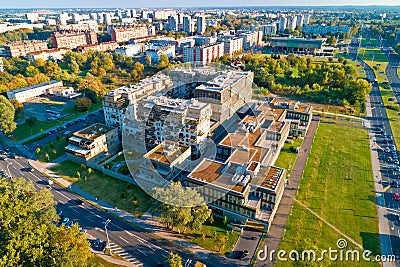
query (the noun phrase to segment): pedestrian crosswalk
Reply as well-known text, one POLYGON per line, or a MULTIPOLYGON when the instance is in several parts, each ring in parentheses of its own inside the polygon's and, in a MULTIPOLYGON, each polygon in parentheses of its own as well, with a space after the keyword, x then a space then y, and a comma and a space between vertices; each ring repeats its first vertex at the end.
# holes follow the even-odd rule
POLYGON ((116 244, 112 242, 110 242, 109 245, 111 252, 121 257, 130 262, 136 266, 140 267, 144 265, 139 261, 139 260, 132 256, 123 249, 116 244))

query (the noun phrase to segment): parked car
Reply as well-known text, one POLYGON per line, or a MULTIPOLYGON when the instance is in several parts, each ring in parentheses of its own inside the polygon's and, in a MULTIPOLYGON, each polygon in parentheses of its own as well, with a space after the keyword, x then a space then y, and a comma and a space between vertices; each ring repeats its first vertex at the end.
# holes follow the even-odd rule
POLYGON ((394 193, 393 195, 393 199, 396 201, 400 201, 400 193, 394 193))
POLYGON ((76 199, 75 202, 79 205, 83 206, 84 205, 84 201, 80 199, 76 199))
POLYGON ((54 184, 55 183, 51 180, 49 179, 46 181, 47 185, 51 185, 50 186, 54 184))
POLYGON ((248 256, 249 255, 249 251, 247 250, 243 250, 242 252, 241 250, 240 257, 242 259, 248 256))
POLYGON ((69 218, 65 217, 65 219, 64 217, 61 223, 61 225, 65 225, 69 222, 69 218))

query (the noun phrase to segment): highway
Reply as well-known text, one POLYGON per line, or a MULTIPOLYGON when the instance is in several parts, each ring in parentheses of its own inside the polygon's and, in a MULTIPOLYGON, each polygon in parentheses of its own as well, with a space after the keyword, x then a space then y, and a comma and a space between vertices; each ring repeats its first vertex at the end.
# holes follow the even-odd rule
MULTIPOLYGON (((179 253, 182 258, 184 263, 189 259, 193 259, 193 255, 184 251, 169 243, 144 232, 139 228, 133 226, 84 201, 84 205, 78 205, 75 201, 79 197, 56 184, 50 186, 57 204, 57 211, 62 210, 64 216, 76 222, 91 235, 102 240, 107 240, 104 227, 104 223, 107 219, 111 219, 111 223, 107 226, 111 246, 114 251, 131 262, 138 266, 157 266, 164 263, 165 257, 169 252, 179 253)), ((23 157, 17 157, 17 159, 12 159, 0 160, 0 168, 10 171, 12 177, 24 177, 35 185, 36 188, 50 188, 45 182, 48 178, 37 171, 29 172, 25 169, 29 167, 27 159, 23 157)), ((20 154, 15 149, 11 148, 12 153, 20 154)))
MULTIPOLYGON (((368 118, 371 123, 371 127, 370 131, 373 131, 374 136, 378 153, 379 166, 373 166, 379 168, 382 180, 381 182, 386 191, 382 192, 384 196, 384 202, 379 204, 392 210, 400 210, 400 202, 393 199, 393 194, 396 192, 400 192, 399 188, 395 186, 399 178, 399 172, 394 169, 397 165, 392 162, 393 156, 397 149, 394 144, 392 131, 390 126, 385 107, 383 103, 380 91, 377 82, 372 82, 372 89, 369 95, 372 114, 372 118, 368 118), (387 148, 391 152, 385 151, 387 148), (382 131, 378 130, 380 127, 382 131)), ((390 238, 383 238, 386 247, 388 247, 392 250, 388 252, 399 257, 400 255, 400 225, 399 216, 389 213, 387 217, 389 228, 390 238)), ((374 81, 376 77, 374 72, 371 67, 366 64, 357 57, 358 44, 354 44, 349 47, 349 53, 355 61, 359 62, 363 66, 367 76, 372 81, 374 81)))

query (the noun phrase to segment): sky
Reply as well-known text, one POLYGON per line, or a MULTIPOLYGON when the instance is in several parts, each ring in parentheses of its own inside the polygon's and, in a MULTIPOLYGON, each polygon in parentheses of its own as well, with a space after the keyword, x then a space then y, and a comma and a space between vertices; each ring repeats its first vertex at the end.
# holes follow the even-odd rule
POLYGON ((83 8, 112 8, 129 7, 134 8, 151 7, 205 7, 216 6, 220 7, 239 6, 314 6, 365 5, 400 5, 399 0, 337 0, 333 1, 329 0, 288 0, 284 1, 280 0, 200 0, 66 0, 0 0, 0 8, 83 8))

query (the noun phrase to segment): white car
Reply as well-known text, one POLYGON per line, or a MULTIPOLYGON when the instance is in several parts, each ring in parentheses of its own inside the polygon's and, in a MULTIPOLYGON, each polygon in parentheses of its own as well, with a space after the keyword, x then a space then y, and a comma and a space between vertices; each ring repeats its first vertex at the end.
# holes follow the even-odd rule
POLYGON ((46 181, 48 185, 52 185, 55 183, 53 181, 49 179, 49 180, 46 181))

